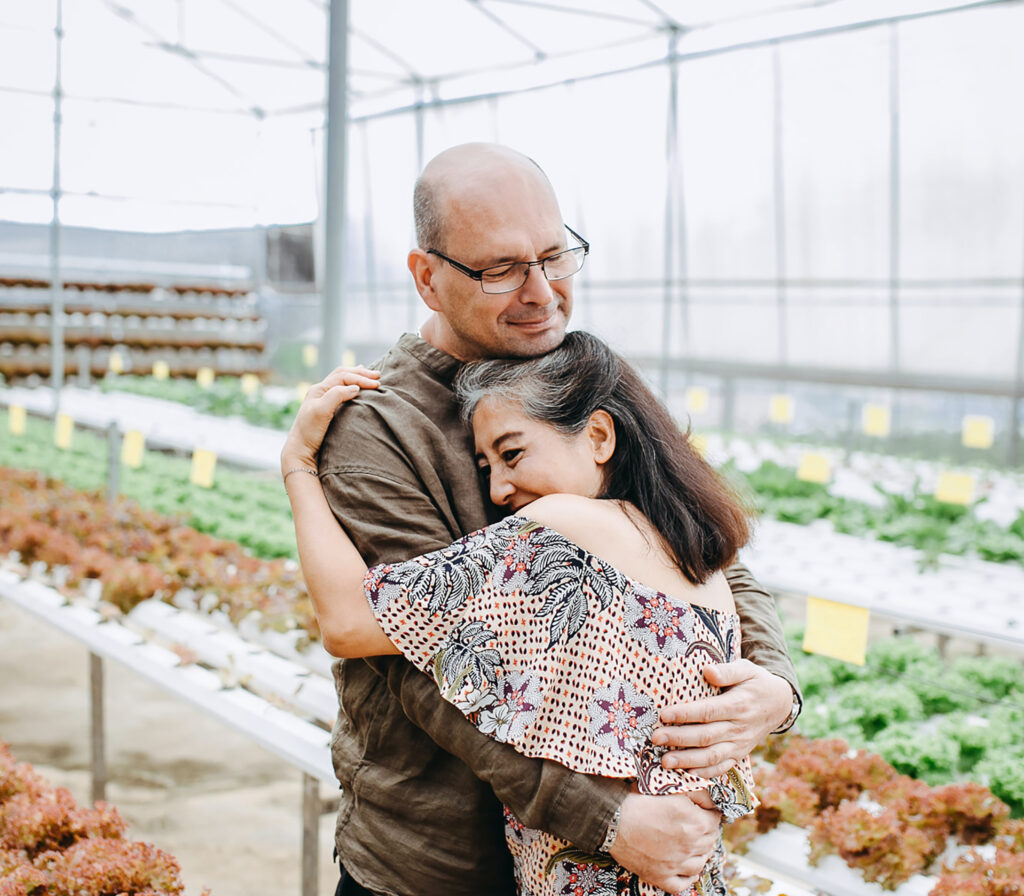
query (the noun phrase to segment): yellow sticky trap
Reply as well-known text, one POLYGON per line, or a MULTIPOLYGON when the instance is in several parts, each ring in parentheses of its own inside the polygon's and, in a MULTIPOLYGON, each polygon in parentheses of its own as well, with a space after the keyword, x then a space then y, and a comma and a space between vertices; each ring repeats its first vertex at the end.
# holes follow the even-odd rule
POLYGON ((59 413, 56 419, 54 444, 59 448, 65 450, 70 449, 71 445, 74 423, 72 417, 65 413, 59 413))
POLYGON ((211 488, 214 483, 214 474, 216 463, 216 454, 210 450, 197 448, 193 453, 191 469, 190 482, 200 487, 211 488))
POLYGON ((889 407, 869 404, 864 406, 862 413, 862 430, 867 435, 875 437, 887 437, 891 431, 891 412, 889 407))
POLYGON ((311 386, 309 382, 302 381, 297 384, 296 389, 296 397, 300 402, 304 400, 311 386))
POLYGON ((155 379, 162 380, 168 379, 170 374, 170 368, 168 363, 162 359, 154 362, 152 370, 152 374, 155 379))
POLYGON ((144 435, 141 431, 135 430, 129 430, 124 435, 122 444, 121 461, 124 465, 136 469, 141 467, 143 459, 145 447, 145 440, 144 435))
POLYGON ((124 372, 125 367, 123 358, 120 353, 116 351, 112 351, 109 356, 108 361, 108 367, 109 371, 115 374, 120 374, 124 372))
POLYGON ((702 458, 706 458, 708 445, 708 441, 706 436, 698 434, 690 434, 690 443, 694 449, 702 458))
POLYGON ((983 449, 991 448, 994 440, 994 421, 990 416, 968 415, 963 418, 962 429, 962 443, 967 447, 983 449))
POLYGON ((693 413, 703 413, 707 411, 709 401, 708 390, 701 387, 692 387, 687 389, 685 398, 687 410, 693 413))
POLYGON ((197 371, 196 378, 197 384, 202 388, 208 388, 213 384, 215 376, 212 368, 208 367, 202 367, 197 371))
POLYGON ((945 503, 965 505, 969 504, 973 501, 975 485, 974 475, 962 473, 944 472, 940 474, 934 497, 938 500, 945 503))
POLYGON ((770 403, 770 420, 775 423, 791 423, 794 417, 794 401, 792 396, 784 394, 776 394, 771 396, 770 403))
POLYGON ((244 395, 250 396, 254 395, 260 388, 260 380, 257 375, 250 373, 242 374, 241 381, 241 389, 244 395))
POLYGON ((26 426, 26 410, 23 406, 15 405, 11 405, 8 410, 9 420, 9 430, 12 435, 24 435, 26 426))
POLYGON ((318 358, 318 347, 314 344, 307 344, 303 346, 302 355, 304 365, 308 368, 312 368, 317 364, 318 358))
POLYGON ((865 662, 870 618, 870 613, 868 609, 819 598, 808 595, 806 606, 806 627, 802 647, 805 652, 821 654, 863 666, 865 662))
POLYGON ((831 464, 827 457, 819 454, 806 453, 802 455, 797 472, 797 478, 805 481, 825 484, 831 479, 831 464))

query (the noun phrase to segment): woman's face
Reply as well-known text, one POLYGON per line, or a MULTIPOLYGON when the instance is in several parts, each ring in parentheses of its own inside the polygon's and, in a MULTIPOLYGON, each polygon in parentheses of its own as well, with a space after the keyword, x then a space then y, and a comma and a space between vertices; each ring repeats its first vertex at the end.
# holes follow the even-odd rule
POLYGON ((508 508, 514 512, 544 495, 564 493, 595 497, 601 492, 603 483, 602 465, 607 448, 606 439, 597 438, 589 425, 576 435, 563 434, 550 425, 527 417, 518 403, 485 396, 474 409, 473 424, 478 466, 488 474, 491 500, 494 504, 508 508))

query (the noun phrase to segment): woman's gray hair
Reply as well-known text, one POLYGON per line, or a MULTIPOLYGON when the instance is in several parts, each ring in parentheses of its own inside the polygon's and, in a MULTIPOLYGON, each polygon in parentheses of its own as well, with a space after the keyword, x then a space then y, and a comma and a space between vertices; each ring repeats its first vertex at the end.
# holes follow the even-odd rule
POLYGON ((573 434, 582 430, 593 412, 608 400, 618 380, 617 370, 618 360, 606 346, 590 334, 577 331, 567 334, 561 346, 547 354, 530 359, 496 359, 469 363, 461 370, 455 381, 455 391, 462 419, 469 425, 481 400, 490 397, 519 405, 528 417, 551 425, 563 433, 573 434), (589 389, 581 389, 585 382, 589 389))

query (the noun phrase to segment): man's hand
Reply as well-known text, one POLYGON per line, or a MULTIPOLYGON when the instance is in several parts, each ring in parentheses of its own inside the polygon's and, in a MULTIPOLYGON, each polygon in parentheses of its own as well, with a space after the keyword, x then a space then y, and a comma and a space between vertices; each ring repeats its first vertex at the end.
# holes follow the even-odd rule
POLYGON ((627 795, 622 804, 618 832, 610 851, 612 858, 645 881, 670 893, 686 892, 699 875, 716 846, 721 822, 721 816, 705 790, 690 793, 663 796, 627 795))
POLYGON ((664 707, 659 714, 663 725, 653 733, 653 743, 673 748, 661 759, 664 768, 685 768, 707 778, 724 773, 761 743, 786 720, 792 708, 793 692, 788 681, 745 660, 738 661, 704 667, 704 677, 710 684, 725 689, 723 693, 706 699, 664 707))

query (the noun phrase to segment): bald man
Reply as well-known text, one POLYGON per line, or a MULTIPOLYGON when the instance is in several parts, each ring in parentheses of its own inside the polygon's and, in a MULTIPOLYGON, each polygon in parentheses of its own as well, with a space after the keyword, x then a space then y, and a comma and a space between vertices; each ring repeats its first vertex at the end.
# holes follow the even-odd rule
MULTIPOLYGON (((463 362, 490 357, 533 357, 561 344, 573 307, 573 277, 562 259, 544 262, 585 242, 564 223, 555 194, 541 168, 522 154, 494 144, 468 144, 447 149, 427 165, 414 188, 414 213, 418 245, 408 255, 408 267, 430 315, 418 334, 405 334, 375 367, 381 371, 380 388, 351 402, 333 423, 320 452, 319 473, 333 511, 369 565, 407 559, 445 546, 504 515, 489 502, 477 474, 472 437, 458 417, 451 383, 463 362)), ((630 793, 630 782, 584 776, 549 761, 530 759, 476 731, 439 693, 432 682, 400 656, 338 661, 335 667, 340 709, 331 749, 343 795, 335 839, 343 871, 338 895, 373 893, 395 896, 512 896, 516 891, 504 836, 501 802, 508 805, 523 824, 566 838, 587 852, 604 851, 649 882, 677 892, 695 878, 716 843, 719 813, 688 796, 654 797, 630 793)), ((663 761, 711 776, 724 771, 772 732, 792 724, 800 707, 799 691, 772 599, 738 563, 727 572, 743 627, 744 660, 711 668, 707 678, 725 691, 711 700, 665 708, 656 740, 676 749, 663 761)))

